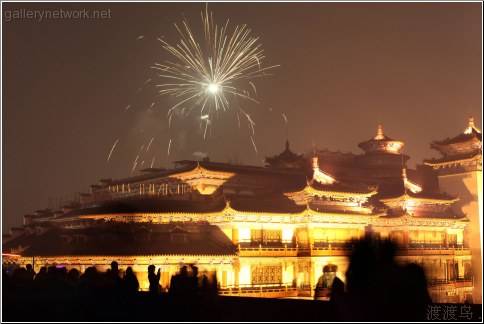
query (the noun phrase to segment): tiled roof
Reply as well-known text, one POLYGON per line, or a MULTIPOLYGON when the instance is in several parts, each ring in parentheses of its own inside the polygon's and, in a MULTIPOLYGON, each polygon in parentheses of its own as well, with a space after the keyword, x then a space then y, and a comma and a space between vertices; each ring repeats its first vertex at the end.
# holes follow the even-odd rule
POLYGON ((88 215, 105 214, 140 213, 167 213, 171 212, 176 213, 204 213, 215 212, 223 210, 226 204, 223 199, 212 201, 192 201, 171 199, 152 197, 154 198, 142 199, 126 199, 115 201, 110 201, 90 207, 78 209, 62 216, 56 219, 70 218, 76 216, 88 215))
POLYGON ((480 141, 482 142, 482 134, 475 129, 476 128, 471 128, 471 129, 470 133, 462 133, 452 138, 448 138, 444 140, 432 142, 431 147, 436 146, 443 146, 451 144, 464 143, 472 140, 475 138, 480 141))
POLYGON ((307 207, 297 205, 291 200, 286 197, 269 197, 265 199, 256 199, 252 198, 244 199, 234 199, 230 201, 230 205, 234 210, 246 212, 257 212, 261 213, 265 212, 270 213, 298 213, 303 211, 307 207))
POLYGON ((22 235, 3 244, 3 250, 8 252, 21 246, 26 249, 18 253, 24 256, 76 256, 91 255, 95 256, 124 255, 235 255, 235 247, 232 243, 221 231, 218 227, 202 223, 172 224, 151 224, 129 223, 124 224, 116 223, 104 223, 85 229, 67 230, 59 228, 54 228, 40 235, 22 235), (76 243, 76 237, 81 235, 86 237, 85 242, 76 243), (103 239, 103 234, 108 234, 112 236, 109 240, 103 239), (183 233, 175 231, 180 228, 184 229, 183 233), (69 243, 65 240, 69 237, 73 240, 69 243))
POLYGON ((373 191, 366 185, 359 183, 353 183, 343 182, 345 183, 340 182, 326 185, 320 183, 314 180, 311 185, 314 189, 319 190, 333 192, 343 192, 361 194, 369 193, 373 191))
POLYGON ((472 159, 476 157, 480 154, 482 153, 478 152, 471 152, 473 153, 455 155, 449 156, 444 156, 438 159, 429 159, 425 160, 425 164, 431 165, 433 164, 437 164, 451 162, 455 161, 468 160, 472 159))

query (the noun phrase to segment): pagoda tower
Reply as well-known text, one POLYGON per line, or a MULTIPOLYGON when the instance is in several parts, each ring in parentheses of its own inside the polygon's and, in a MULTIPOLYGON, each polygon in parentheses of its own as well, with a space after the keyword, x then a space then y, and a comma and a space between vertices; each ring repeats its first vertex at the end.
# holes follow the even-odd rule
POLYGON ((265 161, 266 166, 271 168, 282 169, 298 169, 302 168, 307 164, 302 154, 297 154, 291 151, 289 147, 289 142, 287 139, 285 145, 285 149, 281 154, 270 157, 266 156, 265 161))
POLYGON ((470 222, 468 229, 468 237, 472 255, 472 263, 474 278, 474 303, 482 303, 482 292, 481 288, 482 280, 482 223, 483 225, 482 212, 483 208, 482 203, 482 132, 475 126, 473 117, 469 117, 468 127, 460 134, 452 138, 448 138, 441 141, 433 141, 429 147, 440 152, 442 157, 438 159, 434 159, 425 161, 425 165, 432 167, 438 174, 439 186, 441 190, 454 195, 458 195, 460 199, 455 206, 461 212, 466 215, 470 222))
POLYGON ((368 176, 379 183, 392 182, 401 182, 401 177, 402 167, 404 167, 409 156, 402 153, 402 151, 404 144, 402 141, 392 139, 384 135, 382 125, 378 123, 377 133, 374 137, 367 141, 359 143, 358 145, 365 153, 358 158, 358 163, 366 172, 368 176))

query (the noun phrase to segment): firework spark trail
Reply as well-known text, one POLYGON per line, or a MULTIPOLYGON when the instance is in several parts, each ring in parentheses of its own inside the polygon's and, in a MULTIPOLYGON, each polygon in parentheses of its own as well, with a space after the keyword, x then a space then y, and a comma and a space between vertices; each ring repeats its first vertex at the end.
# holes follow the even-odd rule
POLYGON ((132 174, 136 167, 137 163, 137 161, 136 161, 133 166, 132 171, 131 169, 131 174, 132 174))
POLYGON ((180 25, 174 24, 180 38, 179 43, 172 45, 162 38, 158 38, 163 47, 173 58, 162 63, 156 63, 151 67, 159 72, 158 76, 164 81, 156 85, 160 96, 169 95, 177 99, 177 103, 168 109, 167 115, 170 127, 172 115, 179 109, 183 110, 187 108, 187 116, 195 106, 200 110, 200 115, 206 114, 211 115, 220 110, 227 111, 231 106, 231 101, 240 98, 258 103, 244 87, 250 86, 257 96, 256 86, 248 80, 269 75, 266 71, 278 65, 262 68, 261 63, 265 57, 258 38, 250 35, 251 31, 246 25, 236 26, 232 34, 228 30, 228 20, 221 28, 213 22, 213 14, 206 9, 205 14, 201 13, 203 32, 203 38, 197 39, 185 18, 180 25), (190 104, 191 108, 185 107, 190 104))
POLYGON ((142 144, 140 149, 138 153, 138 157, 139 155, 143 150, 144 146, 144 145, 145 144, 142 144))
POLYGON ((146 151, 147 153, 154 139, 154 137, 152 137, 147 147, 146 151))
POLYGON ((150 168, 153 168, 154 163, 155 159, 155 157, 153 157, 152 162, 150 168))
POLYGON ((113 146, 112 147, 112 148, 108 156, 107 162, 109 162, 111 156, 115 147, 117 144, 119 140, 120 139, 117 139, 113 146))
POLYGON ((210 120, 207 119, 205 122, 205 126, 203 138, 205 139, 206 138, 206 134, 209 123, 210 125, 210 120))
MULTIPOLYGON (((255 134, 255 128, 254 130, 255 123, 251 118, 249 114, 245 112, 242 108, 238 107, 239 111, 246 117, 248 124, 249 130, 250 128, 252 132, 252 136, 256 135, 255 134)), ((240 126, 239 127, 240 129, 240 126)))
POLYGON ((258 154, 257 148, 252 136, 250 137, 252 142, 252 143, 255 150, 256 154, 258 154))
POLYGON ((125 111, 128 111, 131 107, 131 105, 127 105, 129 106, 126 106, 125 111))
POLYGON ((249 117, 251 116, 247 114, 246 116, 249 124, 249 128, 251 128, 253 137, 255 134, 255 127, 254 129, 255 122, 253 122, 253 120, 249 117))
POLYGON ((140 170, 143 165, 145 161, 143 159, 142 164, 141 162, 139 169, 140 167, 140 170))
POLYGON ((251 82, 249 80, 249 83, 252 87, 254 91, 255 94, 257 94, 257 91, 255 85, 251 82))
POLYGON ((136 39, 139 40, 145 38, 143 37, 145 36, 141 35, 136 39))
POLYGON ((155 103, 153 102, 150 106, 147 111, 150 112, 152 112, 153 106, 154 108, 155 103))
POLYGON ((169 141, 167 153, 167 159, 169 157, 171 144, 172 140, 170 139, 169 141))
POLYGON ((288 121, 284 113, 282 113, 282 115, 285 121, 286 127, 286 139, 290 138, 289 137, 288 133, 289 131, 288 121))

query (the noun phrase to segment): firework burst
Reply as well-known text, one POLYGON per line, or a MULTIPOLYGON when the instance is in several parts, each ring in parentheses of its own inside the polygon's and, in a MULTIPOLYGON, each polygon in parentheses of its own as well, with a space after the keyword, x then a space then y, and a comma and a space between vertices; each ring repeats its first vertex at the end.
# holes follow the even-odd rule
POLYGON ((173 46, 163 39, 159 38, 163 48, 170 54, 171 59, 155 64, 152 68, 157 70, 161 82, 156 85, 159 95, 170 95, 178 101, 168 110, 167 114, 170 125, 173 114, 177 112, 182 116, 187 116, 194 110, 200 113, 200 123, 205 123, 204 139, 206 134, 206 128, 211 126, 212 115, 219 111, 226 111, 231 108, 246 117, 252 128, 254 124, 249 115, 239 108, 237 103, 238 99, 259 103, 255 98, 256 88, 251 80, 255 78, 270 75, 267 71, 277 66, 262 67, 262 63, 265 58, 258 39, 251 36, 251 31, 246 25, 236 26, 232 33, 228 29, 229 20, 221 28, 213 22, 213 14, 206 9, 205 14, 201 13, 203 29, 203 35, 199 40, 193 32, 185 18, 180 26, 174 23, 181 40, 173 46))

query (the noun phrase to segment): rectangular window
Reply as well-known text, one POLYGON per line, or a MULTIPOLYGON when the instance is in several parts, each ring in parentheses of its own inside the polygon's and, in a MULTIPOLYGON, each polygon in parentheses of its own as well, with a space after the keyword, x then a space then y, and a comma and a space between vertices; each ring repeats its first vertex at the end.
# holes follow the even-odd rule
POLYGON ((262 230, 258 229, 251 229, 251 242, 262 243, 262 230))
POLYGON ((272 230, 252 229, 251 232, 251 242, 263 244, 272 243, 278 243, 282 242, 282 230, 272 230))
POLYGON ((282 284, 282 266, 278 265, 274 266, 265 265, 261 266, 251 266, 251 280, 253 285, 268 284, 282 284))

